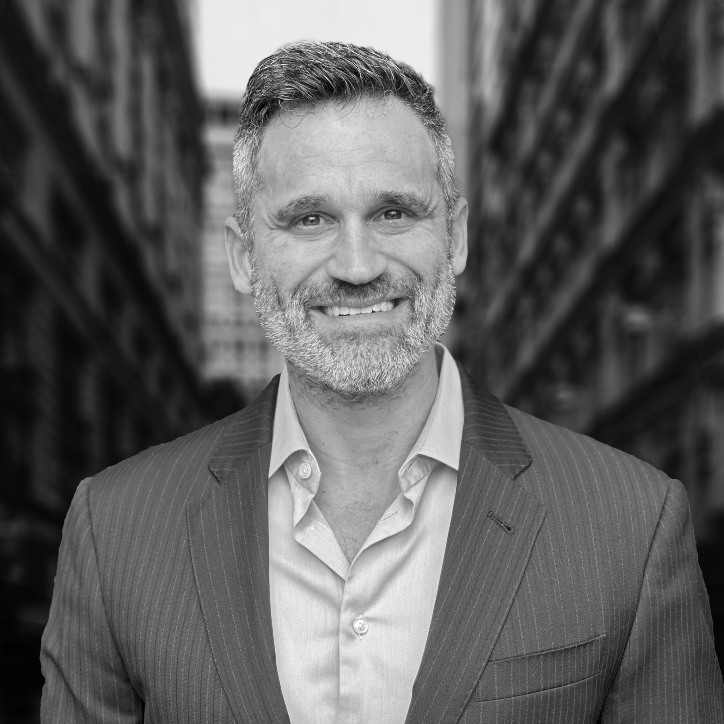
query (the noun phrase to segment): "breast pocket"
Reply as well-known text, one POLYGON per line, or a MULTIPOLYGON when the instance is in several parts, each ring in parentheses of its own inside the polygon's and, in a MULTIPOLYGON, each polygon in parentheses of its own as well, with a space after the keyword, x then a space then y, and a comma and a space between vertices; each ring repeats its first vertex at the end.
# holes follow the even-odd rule
POLYGON ((489 661, 477 686, 473 698, 479 702, 490 701, 520 696, 567 686, 592 678, 598 673, 601 667, 605 638, 605 633, 587 641, 559 648, 503 659, 493 659, 489 661))

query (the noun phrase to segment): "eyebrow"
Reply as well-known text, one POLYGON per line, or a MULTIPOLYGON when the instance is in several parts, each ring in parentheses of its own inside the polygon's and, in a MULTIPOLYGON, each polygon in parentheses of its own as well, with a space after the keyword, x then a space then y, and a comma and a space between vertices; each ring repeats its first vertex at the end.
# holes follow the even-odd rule
POLYGON ((305 195, 293 199, 278 209, 273 215, 276 221, 286 221, 303 212, 314 208, 328 204, 329 201, 327 197, 318 195, 305 195))
POLYGON ((398 206, 404 207, 414 211, 421 216, 428 216, 433 213, 433 209, 429 202, 419 195, 413 192, 381 191, 375 194, 373 198, 374 202, 379 205, 398 206))
MULTIPOLYGON (((371 196, 373 205, 398 206, 409 209, 424 217, 430 216, 433 212, 432 206, 421 196, 413 192, 387 191, 378 191, 371 196)), ((279 223, 285 222, 304 212, 330 204, 330 199, 323 195, 303 195, 289 201, 274 212, 273 217, 279 223)))

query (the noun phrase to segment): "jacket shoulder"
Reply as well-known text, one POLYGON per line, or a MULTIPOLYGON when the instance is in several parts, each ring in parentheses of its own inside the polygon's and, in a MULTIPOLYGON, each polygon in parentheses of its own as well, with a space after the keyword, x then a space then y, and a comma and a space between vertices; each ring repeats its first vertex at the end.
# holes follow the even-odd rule
POLYGON ((124 508, 131 501, 138 505, 139 500, 188 498, 192 495, 201 494, 212 478, 207 466, 215 451, 231 426, 241 413, 241 411, 166 443, 151 447, 100 472, 90 480, 88 493, 92 512, 110 508, 117 510, 124 508))
POLYGON ((531 470, 538 479, 553 478, 581 486, 598 488, 602 496, 621 494, 647 500, 654 508, 660 508, 673 482, 664 472, 626 452, 619 450, 585 435, 540 419, 516 409, 506 406, 532 458, 531 470))

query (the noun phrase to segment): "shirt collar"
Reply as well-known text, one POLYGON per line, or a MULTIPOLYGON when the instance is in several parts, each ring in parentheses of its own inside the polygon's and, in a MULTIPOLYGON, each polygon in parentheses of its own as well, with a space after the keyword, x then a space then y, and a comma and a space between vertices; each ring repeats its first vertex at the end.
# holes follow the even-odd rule
POLYGON ((403 490, 407 490, 422 477, 428 474, 431 465, 417 464, 420 457, 438 461, 457 471, 459 466, 459 461, 464 418, 464 411, 460 375, 453 357, 444 345, 436 342, 435 349, 440 364, 439 381, 435 399, 424 428, 399 471, 399 478, 403 490))
MULTIPOLYGON (((436 460, 458 471, 464 415, 461 380, 455 361, 445 346, 436 342, 435 351, 439 365, 439 382, 434 402, 424 428, 399 471, 400 486, 404 492, 429 473, 436 460)), ((285 364, 280 377, 274 420, 272 446, 269 473, 269 478, 285 463, 295 469, 305 462, 312 465, 313 472, 317 473, 317 466, 297 416, 289 386, 288 370, 285 364)), ((305 480, 298 481, 315 493, 319 476, 312 474, 305 480)))
MULTIPOLYGON (((311 452, 305 435, 300 425, 290 390, 287 366, 285 362, 280 376, 274 421, 269 476, 270 477, 295 453, 301 451, 311 456, 311 452)), ((302 458, 305 456, 295 455, 294 457, 302 458)))

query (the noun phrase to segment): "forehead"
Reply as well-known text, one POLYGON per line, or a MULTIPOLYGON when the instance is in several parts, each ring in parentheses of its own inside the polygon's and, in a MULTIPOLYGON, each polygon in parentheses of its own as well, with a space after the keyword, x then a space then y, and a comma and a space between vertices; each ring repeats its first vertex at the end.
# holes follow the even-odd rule
POLYGON ((259 164, 262 186, 277 196, 289 193, 326 192, 332 190, 316 188, 326 185, 340 191, 347 189, 358 193, 366 184, 387 185, 392 184, 397 188, 412 186, 418 188, 436 186, 437 157, 431 138, 416 114, 408 105, 396 98, 363 98, 350 102, 333 102, 282 112, 275 117, 265 130, 260 151, 259 164))

